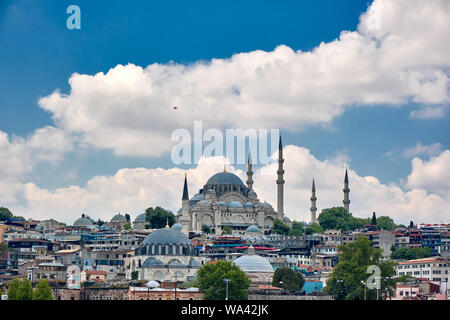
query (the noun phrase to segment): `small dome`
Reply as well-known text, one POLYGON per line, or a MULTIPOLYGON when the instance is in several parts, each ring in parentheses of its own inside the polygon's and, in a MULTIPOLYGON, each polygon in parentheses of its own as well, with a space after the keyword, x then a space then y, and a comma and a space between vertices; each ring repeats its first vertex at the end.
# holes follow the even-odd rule
POLYGON ((226 203, 224 201, 220 201, 217 203, 221 206, 226 207, 226 203))
POLYGON ((265 202, 261 204, 263 205, 262 206, 265 208, 269 209, 273 209, 273 208, 269 203, 265 202))
POLYGON ((86 217, 81 217, 76 220, 73 225, 74 226, 82 227, 93 226, 94 224, 92 220, 86 217))
POLYGON ((171 260, 173 261, 169 261, 167 265, 171 267, 184 267, 185 265, 181 262, 177 260, 171 260))
POLYGON ((201 263, 192 258, 191 258, 189 262, 189 266, 192 267, 200 267, 201 265, 201 263))
POLYGON ((151 280, 152 281, 148 281, 146 284, 147 287, 152 288, 156 288, 160 286, 160 285, 157 281, 151 280))
POLYGON ((139 215, 135 218, 134 222, 137 223, 142 222, 146 222, 146 213, 143 213, 139 215))
POLYGON ((111 220, 110 222, 125 222, 127 221, 124 215, 123 215, 119 213, 120 214, 115 215, 111 220))
POLYGON ((211 195, 215 195, 215 191, 211 189, 208 189, 206 193, 207 194, 211 195))
POLYGON ((169 244, 173 244, 190 245, 191 243, 189 239, 185 234, 178 230, 169 228, 165 228, 161 229, 158 229, 154 231, 149 235, 146 238, 142 243, 142 245, 151 244, 162 244, 164 245, 169 244))
POLYGON ((182 225, 179 223, 174 224, 171 228, 172 228, 172 229, 181 231, 182 229, 182 225))
POLYGON ((257 195, 256 192, 255 193, 252 189, 251 191, 249 191, 248 195, 251 199, 252 197, 256 198, 257 195))
POLYGON ((239 177, 232 173, 228 172, 219 172, 210 177, 206 183, 206 185, 244 185, 242 181, 239 177))
POLYGON ((244 207, 247 208, 253 208, 254 207, 252 203, 250 202, 248 202, 244 204, 244 207))
POLYGON ((291 221, 286 215, 284 218, 285 223, 286 222, 291 222, 291 221))
POLYGON ((209 206, 210 204, 208 200, 202 200, 196 205, 201 206, 209 206))
POLYGON ((255 233, 256 233, 260 232, 259 228, 255 225, 251 225, 253 226, 249 226, 246 230, 246 232, 255 233))
POLYGON ((240 202, 236 201, 233 201, 229 203, 228 206, 230 208, 242 208, 243 206, 240 202))
POLYGON ((160 260, 153 257, 150 257, 146 259, 143 264, 142 267, 149 267, 162 266, 163 264, 160 260))
POLYGON ((257 255, 249 254, 250 255, 245 255, 238 258, 233 262, 240 267, 244 272, 269 272, 273 273, 274 271, 272 266, 268 260, 264 258, 257 255))
POLYGON ((195 194, 197 195, 193 195, 195 196, 191 198, 190 201, 198 201, 206 199, 204 198, 206 197, 202 194, 195 194))

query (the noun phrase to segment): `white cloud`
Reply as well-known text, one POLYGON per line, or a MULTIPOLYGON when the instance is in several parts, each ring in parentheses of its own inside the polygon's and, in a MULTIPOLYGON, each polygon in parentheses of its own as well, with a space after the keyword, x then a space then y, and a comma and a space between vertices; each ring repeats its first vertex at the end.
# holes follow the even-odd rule
MULTIPOLYGON (((117 66, 107 72, 94 75, 73 74, 69 81, 71 88, 70 94, 66 95, 58 91, 40 100, 40 106, 53 114, 53 118, 61 129, 81 134, 85 143, 97 148, 109 148, 119 155, 160 156, 171 149, 170 133, 177 128, 191 128, 194 120, 204 120, 205 127, 226 128, 282 128, 293 131, 300 130, 311 125, 328 124, 349 106, 385 104, 402 105, 412 101, 432 107, 448 104, 448 68, 450 64, 450 44, 446 30, 450 30, 450 1, 399 0, 393 1, 375 0, 367 12, 361 16, 357 32, 343 31, 338 39, 320 45, 309 52, 295 51, 283 44, 268 53, 260 50, 236 54, 228 59, 214 59, 208 62, 198 62, 191 65, 169 64, 153 64, 144 69, 136 65, 117 66), (374 18, 379 17, 379 23, 373 23, 374 18), (172 106, 182 106, 177 111, 172 106)), ((421 110, 412 112, 411 117, 430 117, 430 112, 421 110)))
POLYGON ((445 108, 447 107, 443 106, 431 107, 428 106, 421 109, 411 111, 410 116, 410 118, 415 119, 440 119, 445 117, 445 108))
POLYGON ((435 156, 441 153, 441 147, 442 147, 440 143, 435 143, 428 145, 422 145, 419 141, 414 147, 408 148, 403 151, 402 155, 407 158, 411 158, 411 157, 423 155, 430 156, 435 156))
MULTIPOLYGON (((126 168, 118 171, 113 176, 97 176, 88 181, 85 187, 73 186, 50 191, 29 183, 24 186, 24 197, 28 206, 18 206, 11 208, 18 214, 39 219, 51 217, 71 223, 85 210, 93 218, 110 219, 117 211, 129 213, 133 218, 149 206, 161 205, 175 212, 181 207, 181 198, 185 171, 177 168, 165 169, 126 168)), ((425 163, 418 159, 413 159, 413 169, 409 177, 406 191, 394 184, 384 185, 374 176, 360 176, 354 171, 349 169, 351 211, 356 217, 369 217, 374 210, 379 215, 388 215, 394 218, 397 223, 407 223, 411 220, 419 222, 437 222, 448 219, 450 212, 450 189, 448 173, 450 151, 446 150, 429 162, 425 163)), ((345 164, 329 160, 320 161, 310 154, 308 149, 290 145, 284 148, 285 164, 285 212, 292 219, 309 221, 309 213, 312 177, 315 177, 319 212, 326 207, 342 206, 343 194, 342 190, 345 164)), ((189 193, 191 197, 201 188, 212 174, 223 170, 224 158, 202 158, 197 167, 187 170, 189 193)), ((255 170, 254 187, 260 200, 269 202, 276 208, 276 163, 264 167, 264 175, 261 168, 255 170)), ((229 166, 228 171, 236 173, 243 181, 247 180, 244 172, 229 166)))

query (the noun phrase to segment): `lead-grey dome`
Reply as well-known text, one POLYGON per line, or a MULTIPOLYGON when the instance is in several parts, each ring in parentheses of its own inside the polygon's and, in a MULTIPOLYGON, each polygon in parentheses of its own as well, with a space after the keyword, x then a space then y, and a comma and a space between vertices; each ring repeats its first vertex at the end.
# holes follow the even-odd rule
POLYGON ((125 216, 119 213, 120 214, 115 215, 111 220, 111 222, 125 222, 127 221, 125 216))
POLYGON ((146 237, 142 244, 160 244, 167 245, 165 244, 189 245, 191 244, 189 238, 185 234, 178 230, 169 228, 162 229, 158 229, 156 230, 146 237))
POLYGON ((142 267, 152 267, 161 266, 164 264, 160 260, 153 257, 150 257, 146 259, 143 264, 142 267))
POLYGON ((142 222, 146 222, 146 213, 143 213, 139 215, 135 218, 134 222, 138 222, 136 223, 142 222))
POLYGON ((175 230, 181 231, 182 229, 182 225, 179 223, 175 223, 171 228, 175 230))
POLYGON ((219 172, 210 177, 206 183, 206 185, 244 185, 242 181, 239 177, 232 173, 228 172, 219 172))
POLYGON ((246 232, 251 232, 256 233, 260 231, 258 227, 255 225, 251 225, 253 226, 249 226, 246 230, 246 232))
POLYGON ((264 258, 257 255, 245 255, 240 257, 233 262, 240 267, 244 272, 274 272, 273 268, 269 261, 264 258))
POLYGON ((93 221, 91 219, 84 217, 80 217, 82 218, 78 218, 74 223, 73 226, 83 227, 84 226, 90 226, 94 225, 93 221))

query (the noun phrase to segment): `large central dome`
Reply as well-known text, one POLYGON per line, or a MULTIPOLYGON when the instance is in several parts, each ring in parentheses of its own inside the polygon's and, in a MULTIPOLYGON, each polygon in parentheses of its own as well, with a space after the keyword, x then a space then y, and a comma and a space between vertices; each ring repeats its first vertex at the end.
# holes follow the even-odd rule
POLYGON ((242 181, 239 177, 232 173, 228 172, 220 172, 213 175, 213 176, 209 178, 206 184, 207 185, 244 185, 242 181))

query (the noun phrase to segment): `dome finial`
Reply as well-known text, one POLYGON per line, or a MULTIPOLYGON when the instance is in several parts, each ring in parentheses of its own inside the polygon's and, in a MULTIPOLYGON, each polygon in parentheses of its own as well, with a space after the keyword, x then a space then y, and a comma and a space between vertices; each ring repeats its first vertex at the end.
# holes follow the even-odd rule
POLYGON ((224 165, 224 172, 227 172, 226 167, 226 162, 224 165))
POLYGON ((166 224, 165 228, 170 228, 169 225, 168 218, 167 216, 166 224))

